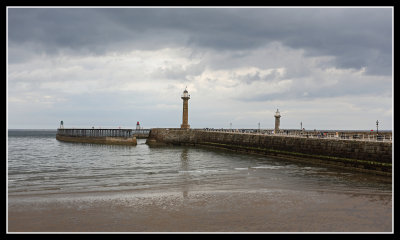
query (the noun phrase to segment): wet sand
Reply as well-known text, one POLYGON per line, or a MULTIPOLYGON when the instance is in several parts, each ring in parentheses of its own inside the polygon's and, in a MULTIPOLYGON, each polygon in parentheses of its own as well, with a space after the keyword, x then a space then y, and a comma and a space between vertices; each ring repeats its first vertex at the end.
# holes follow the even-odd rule
POLYGON ((8 196, 8 232, 14 232, 392 232, 392 195, 388 193, 363 193, 330 191, 258 190, 260 191, 232 190, 220 191, 144 192, 138 191, 122 192, 66 194, 64 195, 8 196))

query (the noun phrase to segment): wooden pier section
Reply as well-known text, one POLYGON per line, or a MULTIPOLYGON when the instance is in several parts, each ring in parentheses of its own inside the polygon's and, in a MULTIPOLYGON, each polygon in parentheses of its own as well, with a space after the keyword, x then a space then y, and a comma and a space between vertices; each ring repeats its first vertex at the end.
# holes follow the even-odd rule
POLYGON ((75 128, 57 128, 56 140, 71 142, 92 143, 106 144, 125 145, 137 145, 137 138, 146 138, 151 130, 147 129, 99 129, 75 128))

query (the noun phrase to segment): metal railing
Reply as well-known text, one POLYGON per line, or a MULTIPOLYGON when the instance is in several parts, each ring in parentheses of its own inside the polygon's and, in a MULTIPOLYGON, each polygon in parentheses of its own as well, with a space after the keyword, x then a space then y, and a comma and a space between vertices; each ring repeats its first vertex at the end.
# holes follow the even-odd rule
POLYGON ((279 136, 288 137, 308 138, 327 139, 345 140, 364 141, 371 141, 392 142, 392 134, 383 134, 359 133, 330 132, 322 131, 312 131, 290 130, 280 130, 279 132, 275 133, 273 129, 222 129, 206 128, 201 129, 196 129, 209 132, 223 132, 228 133, 247 134, 279 136))
POLYGON ((70 128, 59 128, 58 127, 57 132, 58 135, 76 137, 123 137, 125 138, 132 137, 136 134, 148 134, 150 130, 151 129, 136 129, 138 130, 132 129, 96 129, 92 128, 92 129, 70 128))

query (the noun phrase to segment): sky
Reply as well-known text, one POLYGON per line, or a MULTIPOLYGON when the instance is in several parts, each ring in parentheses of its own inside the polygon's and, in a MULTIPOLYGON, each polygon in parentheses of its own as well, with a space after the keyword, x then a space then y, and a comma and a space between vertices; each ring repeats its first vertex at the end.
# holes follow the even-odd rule
POLYGON ((178 128, 182 122, 182 94, 186 86, 191 98, 189 102, 189 124, 194 128, 255 128, 274 129, 274 114, 279 108, 281 129, 300 129, 301 124, 306 129, 376 130, 376 121, 379 120, 379 129, 393 130, 393 7, 343 8, 266 8, 262 7, 246 8, 183 8, 151 8, 36 8, 8 7, 7 12, 7 124, 9 129, 57 129, 62 120, 65 127, 135 128, 138 120, 143 128, 178 128))

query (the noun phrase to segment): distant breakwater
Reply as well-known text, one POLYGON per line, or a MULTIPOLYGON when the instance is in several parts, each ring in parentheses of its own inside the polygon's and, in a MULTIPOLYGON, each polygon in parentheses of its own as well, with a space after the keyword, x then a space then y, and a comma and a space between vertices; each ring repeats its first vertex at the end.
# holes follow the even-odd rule
POLYGON ((278 157, 282 157, 286 159, 325 166, 330 166, 387 176, 392 176, 392 142, 366 141, 362 141, 342 139, 329 139, 307 138, 257 134, 250 134, 226 132, 213 132, 195 129, 175 129, 155 128, 150 130, 149 136, 146 143, 151 146, 176 145, 188 145, 210 147, 234 151, 278 157))
POLYGON ((60 141, 72 142, 85 143, 103 144, 116 145, 129 145, 133 146, 137 145, 137 140, 135 135, 132 129, 69 129, 61 128, 57 130, 56 139, 60 141))

